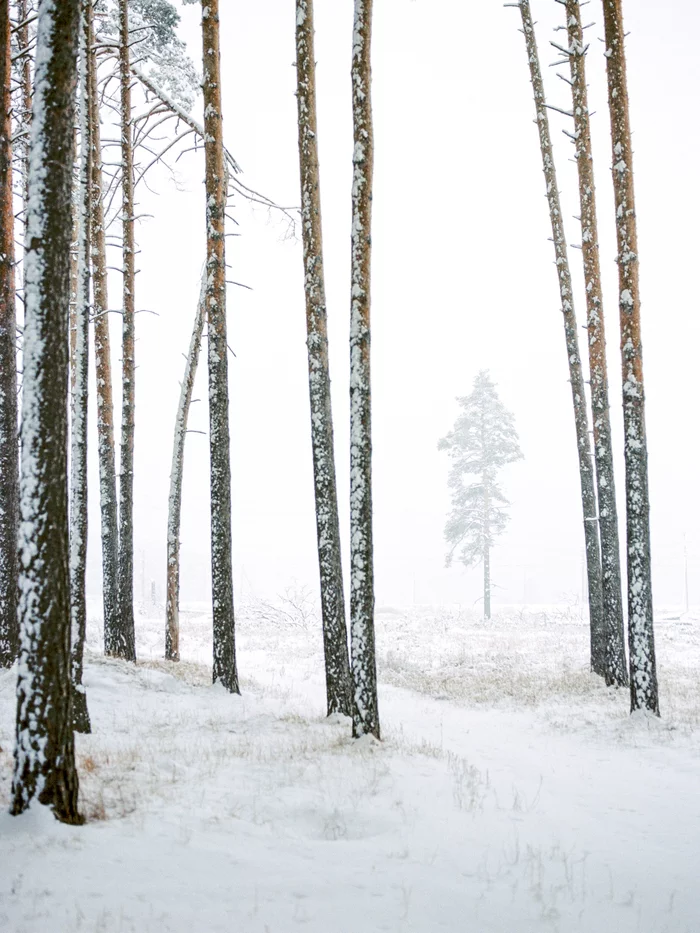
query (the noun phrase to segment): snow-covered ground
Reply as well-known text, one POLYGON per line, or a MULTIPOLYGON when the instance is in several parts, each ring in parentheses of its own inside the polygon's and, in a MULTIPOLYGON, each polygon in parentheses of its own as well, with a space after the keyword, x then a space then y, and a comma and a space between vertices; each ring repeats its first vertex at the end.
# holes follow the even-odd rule
MULTIPOLYGON (((182 619, 182 664, 161 662, 163 611, 142 612, 137 620, 138 666, 101 659, 98 624, 91 623, 86 683, 94 733, 77 739, 85 827, 64 827, 40 811, 16 819, 0 815, 0 930, 8 933, 151 932, 358 933, 443 930, 458 933, 696 933, 700 928, 700 677, 700 620, 659 616, 657 628, 663 720, 628 717, 628 695, 609 691, 586 670, 587 627, 570 610, 503 611, 488 625, 455 610, 379 611, 377 633, 381 680, 380 707, 384 742, 350 740, 348 721, 325 721, 320 631, 302 598, 283 604, 242 606, 238 622, 238 657, 244 695, 235 698, 209 685, 210 622, 203 607, 191 607, 182 619)), ((5 810, 9 792, 14 710, 14 672, 0 674, 0 804, 5 810)))

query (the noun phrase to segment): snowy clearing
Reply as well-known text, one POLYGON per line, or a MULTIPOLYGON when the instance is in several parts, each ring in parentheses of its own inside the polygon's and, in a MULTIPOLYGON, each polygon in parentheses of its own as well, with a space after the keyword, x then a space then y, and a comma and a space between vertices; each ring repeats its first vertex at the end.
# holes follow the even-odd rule
MULTIPOLYGON (((586 670, 588 628, 569 610, 502 612, 488 625, 447 609, 378 612, 382 744, 349 739, 349 722, 325 720, 321 628, 304 612, 276 616, 273 607, 243 607, 239 613, 238 648, 243 697, 209 686, 210 618, 197 606, 182 618, 182 663, 160 662, 164 623, 161 617, 137 616, 138 666, 100 658, 99 624, 91 621, 85 680, 94 734, 76 737, 85 828, 66 827, 39 810, 18 818, 0 815, 0 930, 13 933, 241 931, 245 933, 400 931, 695 933, 700 927, 697 869, 700 852, 700 687, 694 674, 700 662, 700 624, 696 619, 660 618, 657 630, 663 720, 628 717, 628 693, 614 694, 586 670)), ((16 674, 0 672, 0 804, 6 809, 9 793, 16 674)))

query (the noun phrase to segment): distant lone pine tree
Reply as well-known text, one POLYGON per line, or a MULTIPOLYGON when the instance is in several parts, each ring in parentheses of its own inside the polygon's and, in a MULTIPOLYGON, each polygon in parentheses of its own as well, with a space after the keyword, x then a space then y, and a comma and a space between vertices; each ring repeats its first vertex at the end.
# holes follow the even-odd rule
POLYGON ((448 567, 455 557, 468 568, 483 562, 484 574, 484 618, 489 619, 491 615, 491 585, 490 552, 495 540, 505 529, 507 519, 506 510, 508 503, 497 480, 499 470, 507 464, 523 458, 513 416, 503 405, 487 371, 483 370, 476 377, 471 395, 457 399, 462 411, 453 428, 438 444, 438 449, 447 451, 452 462, 448 481, 452 499, 452 510, 445 527, 445 538, 450 547, 447 557, 448 567))

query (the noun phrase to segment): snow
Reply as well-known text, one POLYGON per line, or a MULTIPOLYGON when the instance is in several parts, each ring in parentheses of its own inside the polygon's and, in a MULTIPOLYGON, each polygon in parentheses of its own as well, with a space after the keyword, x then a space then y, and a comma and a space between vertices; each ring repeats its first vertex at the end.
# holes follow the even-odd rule
MULTIPOLYGON (((473 930, 479 933, 598 933, 689 933, 700 928, 696 891, 699 836, 700 689, 695 674, 700 658, 700 618, 659 616, 657 633, 663 718, 628 715, 628 693, 609 690, 587 670, 588 628, 569 607, 502 611, 488 626, 456 610, 377 611, 377 637, 383 741, 349 739, 350 723, 339 715, 326 721, 322 639, 318 620, 256 612, 252 605, 239 607, 237 633, 243 696, 210 686, 211 619, 201 607, 182 607, 181 664, 160 662, 164 625, 161 610, 137 618, 138 666, 98 656, 101 634, 91 606, 85 679, 94 735, 76 737, 85 827, 62 827, 38 807, 18 819, 0 815, 0 929, 9 933, 93 931, 286 933, 297 928, 324 932, 473 930)), ((3 671, 0 675, 0 802, 5 809, 9 793, 16 673, 3 671)))

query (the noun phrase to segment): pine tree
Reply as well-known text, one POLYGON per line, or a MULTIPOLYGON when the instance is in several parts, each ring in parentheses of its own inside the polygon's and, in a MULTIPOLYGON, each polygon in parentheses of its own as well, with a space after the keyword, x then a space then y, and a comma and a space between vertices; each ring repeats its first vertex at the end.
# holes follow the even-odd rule
POLYGON ((202 282, 181 389, 175 425, 169 496, 167 536, 166 609, 165 660, 179 661, 179 602, 180 580, 180 534, 185 442, 189 412, 200 353, 205 315, 206 287, 206 275, 202 282))
POLYGON ((107 284, 107 261, 103 196, 102 154, 99 109, 99 96, 94 24, 94 0, 85 0, 90 32, 88 63, 88 77, 91 156, 90 227, 94 315, 95 362, 100 503, 101 517, 102 573, 105 654, 118 656, 120 648, 118 602, 118 502, 117 497, 109 315, 107 284))
POLYGON ((488 372, 484 370, 476 377, 471 395, 457 399, 462 411, 453 428, 438 444, 438 449, 447 451, 452 462, 449 478, 453 510, 445 526, 445 538, 450 547, 446 561, 449 567, 457 551, 457 559, 467 568, 482 562, 484 570, 484 618, 491 618, 491 576, 490 553, 496 539, 506 528, 508 503, 498 482, 498 472, 506 465, 522 458, 512 415, 501 402, 488 372), (473 476, 473 481, 464 480, 473 476))
POLYGON ((213 623, 213 679, 231 692, 240 693, 236 665, 232 557, 230 442, 229 429, 228 351, 226 313, 225 217, 227 194, 227 172, 225 166, 223 138, 218 0, 202 0, 203 75, 207 246, 207 279, 206 308, 208 331, 209 414, 210 422, 210 472, 213 623))
POLYGON ((624 448, 626 475, 628 611, 628 630, 630 666, 631 710, 647 710, 659 716, 659 703, 654 640, 650 544, 648 471, 639 287, 639 266, 631 136, 622 10, 622 0, 603 0, 609 108, 611 123, 613 187, 615 196, 623 388, 624 448))
POLYGON ((85 734, 91 731, 86 694, 82 681, 84 648, 86 629, 86 572, 88 517, 87 455, 88 451, 88 374, 90 295, 90 170, 89 107, 87 74, 88 40, 89 26, 84 3, 81 12, 81 39, 79 59, 79 112, 80 154, 76 203, 77 215, 77 252, 75 264, 75 300, 71 318, 71 433, 70 470, 70 570, 71 640, 72 716, 74 729, 85 734))
POLYGON ((122 222, 122 258, 123 301, 122 318, 122 404, 118 517, 118 656, 131 660, 136 660, 134 615, 133 506, 135 412, 135 296, 134 163, 131 90, 129 11, 127 0, 119 0, 119 21, 120 31, 119 54, 121 142, 122 222))
POLYGON ((296 0, 297 96, 304 261, 310 406, 318 553, 325 659, 327 710, 329 715, 338 712, 351 716, 351 690, 345 613, 335 463, 323 257, 316 103, 313 0, 296 0))
POLYGON ((536 118, 550 217, 563 319, 576 434, 583 517, 590 619, 591 667, 594 672, 603 676, 605 671, 605 627, 602 596, 602 571, 597 517, 597 506, 589 431, 585 386, 579 346, 569 263, 546 103, 535 33, 528 0, 506 5, 519 7, 526 45, 531 82, 536 109, 536 118))
POLYGON ((369 734, 380 737, 377 688, 374 618, 374 578, 373 551, 370 341, 371 222, 373 165, 373 133, 371 99, 371 40, 372 0, 355 0, 351 74, 353 121, 353 157, 351 258, 350 398, 350 454, 351 616, 351 669, 353 681, 353 736, 369 734))
POLYGON ((604 313, 600 267, 596 199, 585 67, 586 45, 584 41, 579 0, 566 0, 567 33, 570 45, 566 51, 570 64, 574 128, 574 144, 578 174, 585 292, 587 305, 587 326, 593 430, 602 566, 602 588, 605 634, 604 675, 607 685, 626 686, 628 682, 624 645, 624 619, 622 601, 620 555, 609 402, 604 313))
POLYGON ((58 819, 72 823, 80 823, 71 713, 69 558, 67 459, 68 441, 68 311, 70 296, 70 265, 76 85, 80 0, 39 0, 35 84, 31 142, 27 236, 22 419, 20 558, 20 653, 17 692, 17 724, 12 814, 22 814, 35 799, 51 808, 58 819))
POLYGON ((0 0, 0 299, 0 667, 11 667, 17 655, 19 635, 17 609, 18 577, 17 542, 18 538, 19 492, 16 338, 15 284, 14 279, 14 218, 12 172, 11 27, 9 0, 0 0))

